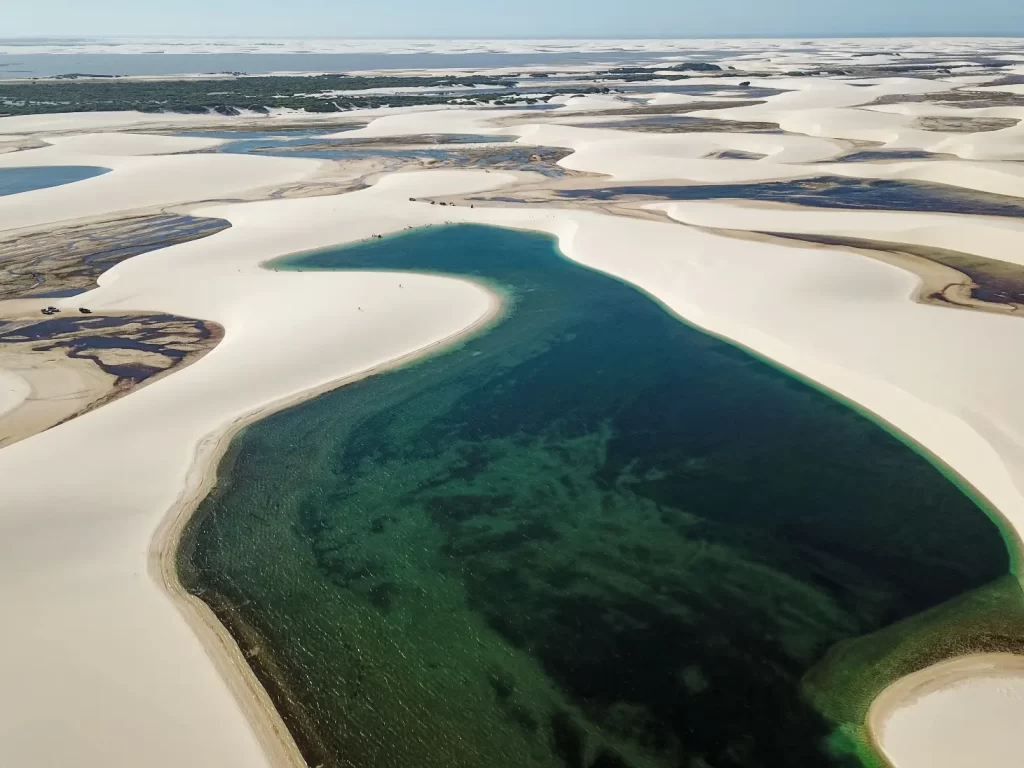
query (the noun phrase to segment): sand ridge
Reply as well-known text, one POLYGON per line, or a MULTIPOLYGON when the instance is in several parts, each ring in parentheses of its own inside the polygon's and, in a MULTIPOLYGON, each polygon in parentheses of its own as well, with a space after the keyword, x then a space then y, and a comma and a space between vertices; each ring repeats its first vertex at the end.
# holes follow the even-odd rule
MULTIPOLYGON (((687 321, 741 345, 859 404, 933 453, 984 495, 1019 532, 1024 528, 1024 407, 1017 396, 1024 325, 1013 317, 942 309, 908 301, 920 287, 913 273, 839 248, 803 248, 725 237, 705 229, 723 221, 754 230, 766 219, 792 232, 847 231, 926 245, 958 237, 969 251, 1015 263, 1021 242, 1019 226, 980 217, 795 210, 768 214, 735 203, 675 204, 648 212, 651 221, 563 207, 430 205, 431 198, 460 200, 522 182, 519 174, 445 170, 384 175, 370 189, 334 196, 196 205, 204 201, 265 196, 268 189, 309 184, 324 170, 320 161, 247 156, 174 154, 216 145, 164 136, 138 138, 94 131, 176 122, 123 115, 18 119, 0 132, 92 130, 92 135, 54 137, 53 145, 0 156, 0 166, 98 164, 113 172, 86 181, 0 200, 0 230, 44 225, 186 203, 195 213, 230 220, 232 229, 121 262, 83 298, 99 310, 169 312, 219 323, 227 331, 223 342, 201 361, 121 400, 0 451, 0 589, 12 626, 28 628, 0 638, 4 657, 20 659, 0 695, 16 714, 4 721, 0 761, 13 764, 296 765, 294 748, 230 642, 195 602, 183 616, 166 598, 162 584, 176 588, 168 561, 181 522, 212 482, 217 460, 234 430, 253 418, 459 337, 493 317, 493 295, 473 283, 425 275, 279 273, 260 265, 283 255, 449 221, 492 224, 553 233, 567 257, 637 285, 687 321), (62 739, 46 738, 58 722, 62 739)), ((498 126, 515 111, 437 109, 388 112, 360 134, 375 137, 436 133, 515 133, 521 143, 570 147, 563 168, 621 180, 750 181, 840 173, 854 177, 924 179, 986 191, 1024 196, 1024 174, 1006 163, 1012 142, 995 141, 979 160, 986 137, 916 131, 913 115, 861 108, 885 94, 942 92, 956 83, 918 80, 854 86, 820 78, 785 78, 790 90, 756 105, 725 110, 730 119, 774 122, 805 135, 725 134, 656 135, 530 122, 498 126), (926 138, 967 159, 878 165, 830 163, 859 139, 915 147, 926 138), (704 155, 725 149, 763 153, 763 160, 718 160, 704 155)), ((572 113, 628 105, 620 98, 597 96, 564 100, 572 113)), ((943 704, 952 714, 971 707, 978 693, 959 685, 943 704)), ((9 405, 25 391, 9 374, 0 383, 9 405)), ((898 768, 923 768, 920 755, 902 754, 898 768)), ((879 727, 883 750, 903 725, 879 727)))

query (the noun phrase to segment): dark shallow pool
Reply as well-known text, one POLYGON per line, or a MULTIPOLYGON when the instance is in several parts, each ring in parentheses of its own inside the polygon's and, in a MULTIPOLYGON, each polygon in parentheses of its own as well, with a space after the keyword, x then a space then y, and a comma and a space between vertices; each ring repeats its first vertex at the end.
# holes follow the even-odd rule
POLYGON ((326 138, 331 135, 359 129, 364 125, 342 126, 321 129, 304 129, 269 131, 208 131, 183 134, 189 136, 226 139, 231 141, 211 151, 235 154, 256 154, 341 160, 362 159, 375 156, 388 157, 429 158, 443 161, 454 154, 450 146, 506 142, 508 137, 471 134, 443 134, 373 138, 326 138))
POLYGON ((774 123, 736 121, 695 117, 691 115, 656 115, 645 117, 637 117, 598 123, 581 123, 571 124, 580 127, 673 133, 708 132, 781 133, 778 124, 774 123))
POLYGON ((4 196, 77 182, 109 172, 108 168, 84 166, 33 166, 27 167, 0 168, 0 196, 4 196))
POLYGON ((854 152, 835 159, 834 162, 865 162, 919 160, 946 159, 959 159, 954 155, 916 150, 892 150, 880 149, 854 152))
POLYGON ((181 578, 229 627, 277 703, 312 766, 548 768, 858 766, 860 761, 803 694, 802 679, 837 642, 873 632, 1005 576, 1010 564, 1001 534, 985 513, 925 459, 859 413, 734 347, 693 329, 630 286, 563 259, 550 237, 464 224, 434 228, 278 262, 278 268, 417 270, 468 276, 503 291, 511 309, 500 323, 449 352, 361 381, 261 421, 238 436, 219 470, 220 483, 188 526, 179 555, 181 578))
MULTIPOLYGON (((425 163, 451 167, 528 170, 551 176, 561 176, 565 171, 556 163, 571 152, 566 149, 513 144, 508 137, 472 134, 437 134, 381 138, 325 138, 326 134, 332 131, 291 133, 282 132, 252 133, 213 150, 217 152, 309 158, 342 161, 380 159, 398 164, 411 163, 425 163)), ((217 133, 193 134, 224 138, 228 134, 217 133)))
POLYGON ((934 212, 1020 217, 1024 214, 1024 199, 971 190, 948 185, 911 181, 861 179, 829 176, 788 181, 707 185, 621 186, 591 189, 560 190, 557 194, 563 197, 609 200, 629 196, 640 196, 671 200, 745 199, 770 201, 826 208, 934 212))

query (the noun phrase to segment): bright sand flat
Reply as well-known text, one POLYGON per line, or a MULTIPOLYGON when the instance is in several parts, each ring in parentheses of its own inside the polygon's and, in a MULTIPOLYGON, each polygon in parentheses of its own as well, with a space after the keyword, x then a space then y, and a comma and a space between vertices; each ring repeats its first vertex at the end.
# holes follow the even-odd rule
POLYGON ((59 139, 56 144, 36 150, 0 155, 0 170, 11 167, 81 165, 111 168, 111 172, 75 183, 0 198, 0 230, 34 227, 58 221, 106 216, 123 211, 197 201, 238 197, 249 190, 277 187, 310 178, 322 168, 324 163, 309 159, 257 158, 227 154, 169 154, 175 152, 191 152, 221 144, 218 140, 122 134, 93 134, 59 139))
POLYGON ((1024 748, 1024 731, 1021 727, 1020 714, 1024 704, 1024 657, 1004 654, 967 656, 945 662, 900 680, 876 699, 869 715, 869 723, 886 757, 896 766, 1020 766, 1024 748))
POLYGON ((46 429, 72 416, 110 392, 114 377, 106 374, 90 360, 69 358, 63 350, 39 351, 12 350, 4 345, 0 347, 0 448, 46 429))
POLYGON ((0 419, 22 405, 31 392, 31 387, 25 379, 12 371, 0 369, 0 419))
POLYGON ((872 211, 784 208, 777 206, 743 205, 709 200, 651 204, 650 208, 664 211, 675 220, 696 226, 750 231, 850 237, 893 242, 953 250, 1024 266, 1024 220, 1008 217, 965 216, 953 214, 888 211, 872 211))
MULTIPOLYGON (((426 224, 467 221, 550 231, 569 257, 634 283, 695 324, 729 337, 862 404, 924 444, 982 491, 1019 531, 1024 529, 1024 405, 1018 397, 1024 324, 1018 319, 913 304, 917 278, 891 266, 828 248, 810 250, 725 238, 689 227, 567 210, 431 206, 408 198, 463 194, 512 181, 500 173, 438 171, 388 176, 372 189, 340 197, 217 205, 198 212, 231 220, 233 227, 212 237, 136 257, 107 272, 87 299, 91 308, 162 311, 218 322, 226 328, 226 339, 199 362, 110 405, 0 451, 0 591, 11 630, 0 636, 0 654, 11 662, 0 691, 0 765, 258 766, 295 757, 271 732, 278 721, 260 713, 267 701, 243 683, 252 676, 210 629, 196 625, 205 645, 162 591, 158 548, 173 540, 173 517, 197 498, 233 424, 308 393, 422 350, 481 321, 493 310, 493 298, 480 287, 453 279, 373 273, 273 273, 257 266, 268 258, 426 224)), ((77 184, 19 195, 0 205, 0 229, 92 216, 130 208, 225 196, 310 177, 318 162, 230 156, 165 155, 169 142, 118 147, 119 138, 90 139, 23 153, 17 164, 98 164, 115 171, 77 184)), ((730 164, 719 176, 688 146, 557 126, 585 158, 586 170, 613 173, 631 154, 664 179, 666 157, 684 155, 671 172, 697 169, 717 180, 769 177, 783 161, 730 164)), ((814 145, 772 135, 779 154, 813 151, 821 161, 838 148, 826 137, 814 145)), ((946 705, 952 713, 973 707, 977 688, 960 686, 946 705)), ((815 93, 824 110, 847 110, 852 93, 815 93)), ((899 768, 950 768, 912 751, 901 757, 899 768)), ((977 165, 950 163, 942 171, 952 182, 977 165)), ((416 132, 429 132, 432 113, 426 113, 416 132)), ((898 740, 899 720, 882 734, 898 740)), ((953 739, 958 725, 953 722, 940 737, 953 739)))
POLYGON ((489 295, 468 283, 433 277, 388 274, 272 273, 255 266, 271 256, 445 220, 487 222, 554 232, 568 256, 638 284, 688 319, 739 341, 857 400, 914 436, 959 470, 1020 526, 1024 512, 1014 460, 1024 417, 1016 392, 1024 364, 1007 352, 1024 342, 1024 324, 1017 319, 922 306, 909 301, 916 279, 900 270, 841 251, 797 249, 726 239, 686 227, 571 211, 440 207, 408 202, 408 197, 461 192, 502 183, 503 175, 442 171, 389 176, 373 189, 344 196, 223 206, 202 212, 232 220, 232 230, 124 262, 102 278, 88 302, 101 309, 151 308, 223 323, 228 334, 220 346, 194 365, 113 404, 0 452, 0 469, 7 492, 0 507, 0 573, 12 626, 33 627, 31 632, 9 633, 2 639, 4 657, 20 659, 1 695, 20 704, 0 745, 0 756, 19 765, 44 765, 87 755, 98 766, 124 754, 151 765, 259 765, 264 759, 252 732, 195 636, 147 573, 148 544, 184 486, 194 491, 204 478, 188 471, 197 448, 207 462, 216 454, 208 437, 258 409, 407 354, 472 324, 488 311, 489 295), (964 367, 961 353, 979 338, 986 338, 992 353, 964 367), (67 724, 67 739, 42 739, 55 719, 67 724), (96 677, 119 669, 115 686, 96 677), (96 613, 132 619, 96 622, 96 613))
MULTIPOLYGON (((216 236, 136 257, 107 272, 87 300, 97 310, 142 308, 213 320, 226 328, 226 339, 199 362, 109 405, 0 451, 0 593, 10 630, 0 637, 0 655, 9 660, 0 697, 4 714, 0 728, 0 765, 260 766, 269 756, 199 639, 150 573, 151 543, 170 509, 197 493, 230 425, 307 392, 425 349, 474 325, 495 309, 491 293, 465 281, 428 276, 373 273, 346 275, 275 273, 257 266, 266 258, 370 235, 369 227, 400 228, 405 220, 342 217, 334 199, 321 198, 216 209, 236 226, 216 236)), ((239 697, 250 713, 260 713, 262 702, 243 689, 239 697)), ((486 187, 499 179, 477 174, 473 181, 486 187)), ((276 746, 276 763, 288 762, 289 753, 276 746)), ((243 663, 221 654, 222 669, 243 663)))

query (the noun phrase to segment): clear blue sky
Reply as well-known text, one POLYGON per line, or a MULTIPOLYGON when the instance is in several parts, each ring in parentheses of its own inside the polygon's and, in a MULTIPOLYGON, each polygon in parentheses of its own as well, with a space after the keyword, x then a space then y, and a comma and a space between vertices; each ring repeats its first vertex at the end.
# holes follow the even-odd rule
POLYGON ((0 37, 35 35, 99 36, 140 35, 177 36, 424 37, 636 37, 868 35, 989 34, 1024 35, 1024 0, 695 0, 174 0, 0 0, 0 37))

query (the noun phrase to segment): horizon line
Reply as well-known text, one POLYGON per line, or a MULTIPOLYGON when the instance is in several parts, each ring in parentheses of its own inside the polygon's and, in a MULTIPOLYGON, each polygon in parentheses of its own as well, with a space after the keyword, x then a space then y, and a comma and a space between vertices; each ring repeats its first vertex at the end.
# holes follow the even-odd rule
POLYGON ((691 40, 749 40, 768 39, 775 40, 820 39, 843 40, 901 38, 936 39, 962 39, 981 38, 1024 39, 1024 29, 1018 32, 960 32, 956 33, 920 32, 878 32, 840 35, 833 33, 720 34, 655 36, 637 35, 615 36, 611 35, 585 36, 493 36, 479 35, 429 36, 423 37, 403 36, 351 35, 346 36, 320 35, 242 35, 238 34, 212 35, 167 35, 148 33, 127 33, 111 35, 78 35, 58 33, 33 33, 0 36, 0 43, 7 41, 42 39, 77 41, 110 41, 131 39, 196 40, 334 40, 339 41, 354 40, 373 41, 377 40, 400 41, 660 41, 691 40))

